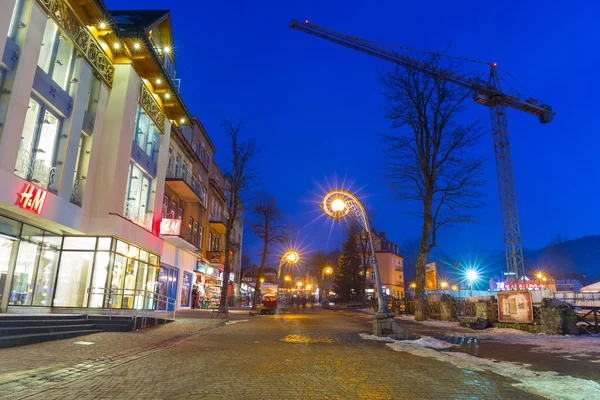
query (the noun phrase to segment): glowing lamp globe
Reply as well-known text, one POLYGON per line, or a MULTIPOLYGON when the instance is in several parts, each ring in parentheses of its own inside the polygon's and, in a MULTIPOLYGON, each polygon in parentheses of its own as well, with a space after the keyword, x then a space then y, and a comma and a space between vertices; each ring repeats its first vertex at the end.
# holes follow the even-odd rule
POLYGON ((470 281, 474 281, 478 279, 478 274, 477 272, 473 270, 469 270, 466 275, 467 279, 470 281))
POLYGON ((334 199, 331 204, 331 207, 332 211, 336 212, 340 212, 344 210, 346 207, 346 206, 345 202, 341 199, 337 198, 339 199, 334 199))
POLYGON ((298 259, 298 254, 294 252, 289 252, 286 257, 287 261, 290 263, 295 263, 298 259))

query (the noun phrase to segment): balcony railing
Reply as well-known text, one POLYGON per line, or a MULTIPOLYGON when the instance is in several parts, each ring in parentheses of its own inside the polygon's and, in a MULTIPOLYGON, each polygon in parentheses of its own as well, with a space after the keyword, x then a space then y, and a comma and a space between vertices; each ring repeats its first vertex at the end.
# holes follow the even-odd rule
MULTIPOLYGON (((196 247, 199 247, 198 242, 199 236, 198 232, 191 231, 188 227, 181 226, 181 220, 175 220, 163 219, 163 222, 161 222, 161 235, 163 236, 178 237, 182 239, 196 247), (179 229, 176 227, 172 229, 166 229, 164 222, 167 221, 179 221, 179 229)), ((172 225, 173 227, 176 225, 172 225)))
POLYGON ((198 179, 194 178, 190 172, 186 170, 180 168, 176 168, 175 171, 167 170, 166 178, 172 180, 179 179, 184 181, 188 186, 196 195, 202 204, 206 206, 206 198, 205 200, 206 193, 204 189, 204 186, 198 179))

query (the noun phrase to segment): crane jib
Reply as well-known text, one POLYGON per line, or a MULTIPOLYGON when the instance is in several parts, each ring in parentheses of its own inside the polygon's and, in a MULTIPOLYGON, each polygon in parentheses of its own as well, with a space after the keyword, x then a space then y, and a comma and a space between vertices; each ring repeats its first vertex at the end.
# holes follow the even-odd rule
POLYGON ((500 80, 497 74, 495 63, 491 64, 489 82, 468 78, 380 47, 360 39, 344 35, 308 22, 301 23, 293 19, 288 26, 306 33, 387 61, 411 70, 420 72, 437 78, 442 77, 449 82, 473 91, 473 98, 476 103, 489 107, 492 121, 492 131, 496 156, 496 165, 502 214, 507 268, 509 277, 517 282, 525 278, 525 269, 520 234, 520 230, 508 136, 506 118, 506 106, 515 109, 538 116, 541 123, 545 124, 551 122, 555 114, 550 106, 544 104, 540 104, 534 99, 525 100, 503 93, 500 88, 500 80))
POLYGON ((488 84, 482 81, 474 80, 411 58, 407 56, 374 45, 358 38, 342 34, 308 22, 302 23, 296 20, 292 20, 289 25, 290 27, 321 38, 376 57, 403 67, 437 77, 443 77, 453 84, 467 88, 474 92, 473 99, 479 104, 490 106, 497 102, 511 108, 519 110, 539 117, 541 123, 551 122, 555 114, 549 105, 539 105, 536 100, 522 100, 504 93, 494 88, 490 88, 488 84))

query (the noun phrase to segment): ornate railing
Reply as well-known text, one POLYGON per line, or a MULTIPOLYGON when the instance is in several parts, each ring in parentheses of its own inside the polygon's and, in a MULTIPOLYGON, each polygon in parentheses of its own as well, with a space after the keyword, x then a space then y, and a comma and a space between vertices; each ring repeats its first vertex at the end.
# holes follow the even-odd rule
POLYGON ((37 0, 37 2, 58 25, 64 30, 74 43, 77 50, 81 53, 94 69, 99 74, 109 87, 112 87, 115 69, 109 57, 105 54, 97 40, 91 33, 65 0, 37 0))
POLYGON ((164 134, 164 123, 166 118, 163 112, 161 107, 151 93, 144 83, 142 81, 140 88, 140 104, 156 125, 160 132, 164 134))
POLYGON ((17 161, 14 172, 18 176, 29 181, 42 188, 54 193, 57 193, 58 189, 58 180, 56 167, 47 165, 43 160, 37 160, 33 152, 21 148, 18 152, 17 161))

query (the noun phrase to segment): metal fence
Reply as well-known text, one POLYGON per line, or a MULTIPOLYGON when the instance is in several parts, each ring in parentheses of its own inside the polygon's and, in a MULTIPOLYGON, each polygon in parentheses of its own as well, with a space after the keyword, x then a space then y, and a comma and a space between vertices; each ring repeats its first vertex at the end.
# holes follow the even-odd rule
POLYGON ((565 292, 563 293, 554 293, 554 298, 577 307, 592 306, 596 307, 600 305, 600 293, 581 293, 565 292))

